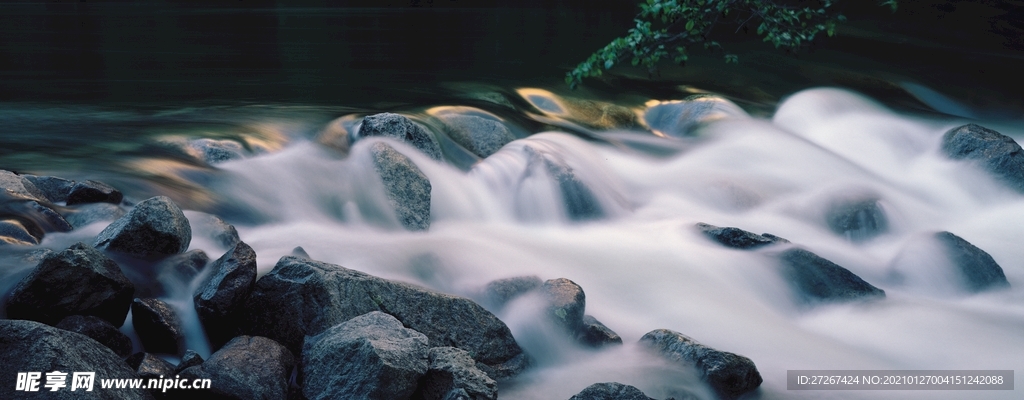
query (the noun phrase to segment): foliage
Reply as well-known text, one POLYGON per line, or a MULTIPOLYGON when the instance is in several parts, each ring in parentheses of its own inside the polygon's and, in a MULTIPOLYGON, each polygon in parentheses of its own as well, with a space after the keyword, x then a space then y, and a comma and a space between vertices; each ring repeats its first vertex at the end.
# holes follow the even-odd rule
MULTIPOLYGON (((624 62, 645 67, 653 74, 659 61, 669 57, 678 64, 683 64, 688 59, 690 46, 701 45, 706 49, 723 51, 726 63, 738 63, 738 56, 727 52, 711 35, 722 24, 736 25, 735 32, 747 30, 756 25, 756 34, 776 48, 794 51, 810 43, 822 33, 833 37, 837 23, 845 21, 845 16, 835 9, 836 0, 795 1, 755 0, 647 0, 639 5, 640 11, 635 18, 635 27, 630 29, 624 37, 616 38, 568 73, 565 80, 573 89, 586 77, 600 76, 602 72, 624 62), (813 7, 805 5, 813 2, 813 7)), ((883 0, 880 5, 890 7, 895 13, 897 0, 883 0)))

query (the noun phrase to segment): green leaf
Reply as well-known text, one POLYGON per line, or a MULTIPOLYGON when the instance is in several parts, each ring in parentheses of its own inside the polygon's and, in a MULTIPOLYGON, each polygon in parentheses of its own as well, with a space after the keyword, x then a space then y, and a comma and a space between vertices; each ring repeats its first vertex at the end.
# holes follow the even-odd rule
POLYGON ((694 20, 689 20, 686 24, 685 29, 686 31, 690 31, 694 29, 693 28, 695 24, 694 20))

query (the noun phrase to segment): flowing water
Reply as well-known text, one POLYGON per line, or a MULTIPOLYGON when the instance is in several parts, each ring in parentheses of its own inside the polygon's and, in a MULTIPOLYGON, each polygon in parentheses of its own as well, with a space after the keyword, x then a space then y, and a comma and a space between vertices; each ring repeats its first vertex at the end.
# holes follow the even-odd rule
MULTIPOLYGON (((1017 398, 1016 391, 984 392, 932 391, 787 391, 787 369, 1024 369, 1024 245, 1024 198, 971 164, 949 160, 938 152, 942 133, 964 121, 896 113, 865 97, 838 89, 811 89, 792 95, 769 117, 750 117, 734 106, 681 138, 640 129, 588 129, 559 116, 537 98, 512 99, 533 108, 476 102, 477 112, 503 120, 519 138, 483 160, 434 160, 405 143, 388 142, 412 160, 432 182, 429 231, 406 232, 391 211, 368 151, 377 138, 358 139, 344 154, 314 141, 324 129, 356 122, 358 115, 329 122, 350 112, 339 108, 283 106, 207 107, 174 110, 119 112, 87 107, 53 108, 26 106, 0 111, 5 120, 40 138, 71 126, 96 128, 103 132, 145 132, 120 141, 115 133, 104 140, 107 157, 76 156, 75 151, 89 153, 87 139, 79 146, 54 143, 68 152, 22 162, 28 172, 107 180, 136 201, 155 194, 167 194, 183 205, 193 223, 206 212, 223 216, 257 252, 260 275, 269 272, 279 258, 301 245, 313 259, 469 297, 493 279, 524 275, 572 279, 586 290, 586 311, 622 336, 625 346, 597 351, 575 347, 538 323, 536 299, 521 298, 497 313, 537 365, 500 389, 502 399, 566 399, 595 382, 616 381, 637 386, 656 399, 687 391, 710 398, 691 372, 660 363, 634 345, 643 334, 656 328, 674 329, 710 346, 752 358, 765 380, 754 399, 1017 398), (779 235, 845 267, 886 292, 884 300, 816 305, 802 304, 763 251, 731 250, 707 239, 693 226, 699 222, 779 235), (936 255, 925 236, 946 229, 987 251, 1002 267, 1012 287, 973 295, 957 289, 947 261, 936 255), (826 212, 835 201, 866 196, 877 198, 889 221, 887 232, 864 241, 834 233, 827 227, 826 212), (183 137, 229 138, 245 144, 256 156, 205 166, 159 144, 183 137), (574 219, 556 182, 537 156, 568 166, 589 190, 600 214, 574 219)), ((164 278, 164 297, 184 316, 189 347, 210 355, 189 300, 200 278, 186 283, 164 278)), ((107 223, 96 223, 71 232, 48 234, 40 246, 58 248, 94 237, 107 223)), ((226 250, 197 232, 190 249, 202 249, 215 258, 226 250)), ((983 123, 1020 141, 1024 134, 1019 124, 983 123)), ((29 267, 12 264, 3 271, 6 291, 29 267)), ((404 110, 405 114, 426 122, 430 108, 404 110)))

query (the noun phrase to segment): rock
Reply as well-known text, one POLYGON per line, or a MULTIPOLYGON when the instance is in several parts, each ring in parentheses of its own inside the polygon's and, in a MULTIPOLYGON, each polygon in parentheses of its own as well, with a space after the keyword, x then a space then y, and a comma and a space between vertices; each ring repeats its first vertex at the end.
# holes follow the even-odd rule
POLYGON ((12 172, 4 170, 0 170, 0 188, 9 194, 18 198, 35 200, 44 198, 45 196, 39 189, 34 186, 31 181, 20 176, 12 172))
POLYGON ((149 353, 141 352, 132 355, 125 360, 128 366, 135 370, 139 377, 145 379, 160 379, 173 376, 175 374, 174 365, 160 358, 149 353))
POLYGON ((193 231, 193 235, 202 235, 212 240, 226 249, 230 249, 241 241, 236 228, 219 217, 215 215, 195 212, 189 212, 189 218, 193 231))
POLYGON ((589 187, 581 180, 577 176, 573 169, 562 161, 546 155, 527 145, 524 150, 529 157, 528 164, 543 163, 544 167, 552 178, 557 183, 562 194, 566 212, 570 219, 579 221, 596 219, 604 216, 603 208, 589 187))
POLYGON ((877 199, 863 199, 833 204, 827 212, 826 221, 829 228, 838 235, 843 236, 852 241, 858 242, 873 238, 888 231, 887 218, 877 199))
POLYGON ((441 159, 441 152, 439 144, 429 133, 411 120, 401 115, 392 113, 382 113, 368 116, 363 119, 358 133, 360 137, 382 136, 405 141, 423 152, 435 160, 441 159))
POLYGON ((707 95, 696 95, 681 101, 662 102, 647 108, 643 115, 644 121, 651 130, 666 136, 677 137, 685 137, 694 136, 696 130, 706 123, 727 118, 747 117, 749 115, 735 104, 729 100, 719 97, 707 95))
POLYGON ((143 259, 157 259, 184 252, 188 247, 192 236, 190 224, 178 206, 165 196, 157 196, 139 203, 126 215, 113 222, 98 235, 94 244, 98 249, 125 254, 143 259))
POLYGON ((373 144, 371 151, 375 169, 382 179, 387 197, 399 220, 406 229, 413 230, 428 230, 430 223, 431 185, 428 179, 413 162, 386 143, 381 142, 373 144))
POLYGON ((1021 147, 1013 139, 998 132, 975 124, 967 124, 950 130, 945 133, 942 140, 942 152, 948 157, 955 160, 969 160, 977 163, 983 168, 1003 182, 1019 192, 1024 192, 1024 154, 1021 147))
POLYGON ((0 242, 18 245, 35 245, 39 244, 39 240, 31 234, 21 222, 15 219, 5 219, 0 221, 0 242))
POLYGON ((290 254, 292 256, 300 258, 311 259, 311 258, 307 252, 300 246, 298 246, 294 248, 290 254))
POLYGON ((577 331, 576 340, 580 343, 596 348, 608 345, 620 345, 623 343, 621 337, 616 333, 607 327, 595 318, 589 315, 584 315, 581 326, 577 331))
POLYGON ((507 127, 498 121, 477 116, 467 115, 442 115, 438 117, 446 126, 446 132, 451 139, 479 157, 485 158, 494 153, 507 143, 512 142, 516 138, 507 127))
POLYGON ((507 303, 515 298, 539 288, 545 283, 538 276, 520 276, 496 280, 488 283, 483 290, 483 300, 487 305, 497 309, 503 308, 507 303))
POLYGON ((482 371, 476 368, 474 361, 466 350, 450 347, 436 347, 430 349, 428 353, 428 365, 426 373, 421 380, 413 399, 422 400, 443 400, 447 398, 456 398, 460 395, 472 400, 495 400, 497 396, 497 383, 482 371))
POLYGON ((295 356, 279 343, 267 338, 255 336, 238 336, 230 341, 199 365, 186 368, 179 373, 180 377, 188 379, 210 379, 212 383, 210 390, 202 393, 222 398, 243 399, 287 399, 289 379, 296 362, 295 356))
POLYGON ((187 153, 209 164, 214 164, 232 160, 245 158, 246 150, 240 143, 232 140, 220 140, 205 138, 201 138, 188 141, 185 149, 187 153))
POLYGON ((640 344, 653 350, 659 355, 670 361, 686 367, 695 367, 699 372, 703 380, 723 399, 735 399, 743 394, 754 390, 762 383, 762 379, 753 361, 746 357, 732 353, 720 351, 703 345, 680 333, 665 329, 658 329, 645 334, 640 340, 640 344))
POLYGON ((807 250, 796 248, 783 251, 779 256, 783 276, 794 288, 803 301, 809 302, 822 301, 847 301, 865 298, 885 297, 884 291, 868 283, 848 270, 807 250))
POLYGON ((943 247, 948 257, 962 276, 965 287, 972 292, 978 292, 991 289, 1008 287, 1009 284, 1002 269, 989 254, 958 236, 946 231, 935 233, 935 237, 943 247))
POLYGON ((130 356, 132 349, 132 343, 130 339, 116 327, 109 322, 101 318, 93 316, 72 315, 64 318, 55 326, 57 328, 81 334, 87 336, 109 348, 120 357, 124 358, 130 356))
POLYGON ((100 379, 133 379, 138 377, 120 357, 107 347, 86 336, 31 321, 0 319, 0 351, 3 361, 0 365, 0 398, 11 399, 151 399, 150 395, 143 390, 137 389, 103 390, 100 386, 100 379), (46 388, 46 375, 39 376, 37 392, 15 391, 18 373, 35 372, 47 373, 53 371, 67 373, 67 387, 53 393, 46 388), (75 381, 74 372, 95 372, 92 391, 80 388, 70 391, 75 381))
POLYGON ((91 180, 85 180, 87 181, 75 183, 69 192, 66 199, 66 205, 70 205, 102 202, 114 204, 118 204, 122 201, 123 197, 122 193, 116 189, 104 183, 91 180))
POLYGON ((204 361, 200 354, 190 349, 185 351, 179 363, 174 370, 175 374, 178 374, 182 371, 188 368, 197 366, 201 365, 204 361))
POLYGON ((347 115, 336 119, 327 124, 314 140, 318 143, 343 155, 347 155, 349 152, 351 141, 350 127, 354 127, 358 119, 353 115, 347 115))
POLYGON ((350 319, 306 340, 302 353, 303 394, 310 400, 329 399, 370 399, 389 400, 408 399, 415 392, 418 380, 427 372, 428 340, 422 333, 404 327, 402 323, 390 315, 376 311, 350 319))
POLYGON ((203 270, 210 260, 205 252, 201 250, 193 250, 180 254, 171 256, 161 261, 157 268, 161 271, 160 274, 165 279, 173 279, 181 283, 187 284, 203 270))
POLYGON ((257 274, 256 253, 245 242, 240 242, 211 265, 213 271, 197 289, 193 296, 195 307, 199 318, 213 345, 217 347, 236 335, 240 321, 237 312, 252 291, 256 281, 257 274))
POLYGON ((604 383, 596 383, 589 386, 577 394, 571 397, 569 400, 655 400, 646 395, 636 387, 615 382, 608 382, 604 383))
POLYGON ((145 350, 151 353, 159 353, 179 355, 184 351, 184 333, 181 322, 176 313, 166 302, 158 299, 140 299, 136 298, 131 306, 132 314, 132 322, 145 350))
POLYGON ((34 320, 53 325, 69 315, 93 315, 104 319, 116 326, 122 326, 133 298, 134 287, 121 271, 117 264, 95 249, 80 242, 65 250, 47 255, 28 276, 18 283, 11 293, 7 306, 8 318, 34 320))
POLYGON ((733 227, 719 227, 703 223, 697 223, 697 228, 708 237, 727 247, 748 250, 766 246, 778 243, 789 243, 789 241, 770 234, 763 234, 759 235, 733 227))
POLYGON ((397 318, 404 326, 422 333, 428 337, 432 346, 456 347, 471 352, 475 360, 491 367, 498 373, 518 371, 524 364, 526 359, 507 326, 484 308, 465 298, 435 292, 409 284, 385 280, 339 266, 285 255, 277 264, 273 270, 259 279, 246 304, 246 332, 275 339, 291 349, 299 349, 305 336, 316 335, 339 323, 373 311, 383 311, 397 318))
POLYGON ((76 228, 80 228, 93 223, 101 221, 114 221, 122 217, 127 213, 121 206, 108 203, 93 203, 80 206, 65 212, 64 216, 67 222, 72 226, 76 228))
POLYGON ((548 304, 546 309, 549 319, 568 332, 575 333, 582 327, 585 308, 585 295, 581 287, 573 281, 562 278, 545 281, 541 288, 542 293, 548 304))
POLYGON ((45 200, 51 203, 65 202, 75 182, 62 178, 51 176, 22 175, 22 178, 32 183, 42 194, 45 200))

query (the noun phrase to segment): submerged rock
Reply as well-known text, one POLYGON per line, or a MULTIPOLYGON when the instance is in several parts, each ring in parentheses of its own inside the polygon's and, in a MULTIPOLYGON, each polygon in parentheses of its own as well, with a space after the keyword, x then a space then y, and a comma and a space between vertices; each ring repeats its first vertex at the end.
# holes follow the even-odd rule
POLYGON ((214 164, 227 161, 244 158, 248 152, 239 142, 232 140, 221 140, 205 138, 189 140, 186 145, 186 152, 196 158, 204 161, 209 164, 214 164))
POLYGON ((137 299, 133 301, 131 308, 132 312, 132 324, 141 341, 144 348, 147 352, 180 355, 184 350, 184 341, 185 337, 181 322, 176 313, 166 302, 158 299, 137 299))
POLYGON ((976 162, 987 171, 1017 191, 1024 192, 1024 154, 1020 145, 1011 138, 996 131, 988 129, 976 124, 967 124, 950 130, 945 133, 942 140, 942 151, 948 157, 955 160, 970 160, 976 162))
POLYGON ((74 184, 68 193, 66 199, 66 204, 69 205, 104 202, 104 203, 119 204, 123 198, 123 194, 116 189, 104 183, 91 180, 87 180, 83 182, 78 182, 74 184))
POLYGON ((864 298, 885 297, 884 291, 868 283, 847 269, 804 249, 794 248, 782 252, 779 256, 782 275, 794 288, 799 296, 805 301, 848 301, 864 298))
POLYGON ((236 335, 239 331, 240 319, 239 311, 255 285, 257 274, 256 254, 252 248, 243 242, 239 243, 211 265, 213 271, 197 289, 193 296, 194 303, 198 316, 214 347, 221 345, 236 335))
POLYGON ((259 279, 246 304, 246 332, 272 338, 292 349, 299 349, 305 336, 313 336, 349 319, 374 311, 381 311, 396 317, 404 326, 422 333, 428 337, 432 346, 456 347, 471 352, 475 360, 489 366, 498 372, 504 371, 513 372, 523 363, 522 352, 507 326, 484 308, 465 298, 435 292, 405 283, 390 281, 339 266, 296 257, 282 257, 273 270, 259 279))
POLYGON ((241 241, 236 228, 219 217, 215 215, 195 212, 189 212, 190 221, 192 229, 194 235, 201 235, 207 237, 226 249, 230 249, 241 241))
POLYGON ((497 396, 497 383, 476 367, 474 361, 468 352, 457 348, 449 347, 436 347, 430 349, 428 353, 428 365, 426 373, 420 381, 419 386, 412 398, 416 400, 443 400, 453 398, 462 395, 471 400, 495 400, 497 396))
POLYGON ((485 158, 498 151, 501 147, 516 139, 509 129, 499 121, 472 115, 442 115, 437 117, 446 125, 448 136, 454 141, 479 157, 485 158))
POLYGON ((428 338, 421 333, 405 327, 400 321, 385 313, 374 311, 348 320, 306 340, 302 352, 303 393, 309 400, 330 399, 373 399, 382 400, 407 399, 414 393, 419 379, 427 372, 428 338))
POLYGON ((572 397, 568 400, 654 400, 646 395, 636 387, 615 382, 594 383, 572 397))
POLYGON ((134 293, 134 287, 121 271, 117 264, 95 249, 84 244, 78 243, 62 251, 46 255, 33 271, 18 284, 11 293, 7 305, 8 318, 35 320, 52 325, 71 315, 93 315, 104 319, 116 326, 121 326, 126 318, 134 293))
POLYGON ((120 357, 127 357, 131 354, 132 348, 132 344, 131 340, 115 326, 108 321, 94 316, 72 315, 61 320, 56 326, 57 328, 81 334, 87 336, 111 349, 120 357))
POLYGON ((863 200, 846 201, 833 204, 827 212, 826 217, 827 225, 833 232, 850 240, 856 242, 867 240, 886 232, 888 228, 888 221, 885 213, 877 199, 861 199, 863 200))
POLYGON ((597 219, 603 217, 605 213, 603 208, 592 191, 577 175, 574 170, 563 161, 542 153, 527 145, 524 150, 528 156, 530 164, 541 163, 557 184, 562 195, 566 212, 570 219, 579 221, 597 219))
POLYGON ((192 231, 188 220, 177 205, 165 196, 157 196, 139 203, 129 213, 110 224, 97 237, 94 245, 99 249, 125 254, 143 259, 157 259, 184 252, 188 247, 192 237, 192 231))
POLYGON ((704 124, 714 121, 727 118, 744 117, 749 115, 738 106, 725 98, 706 95, 696 95, 681 101, 662 102, 648 108, 644 113, 644 121, 652 130, 667 136, 678 137, 693 136, 695 131, 704 124))
POLYGON ((67 202, 68 195, 75 184, 74 181, 52 176, 22 175, 22 178, 32 183, 42 194, 47 201, 51 203, 67 202))
POLYGON ((762 383, 762 379, 753 361, 746 357, 732 353, 717 350, 699 343, 681 333, 666 329, 657 329, 646 334, 639 340, 640 344, 653 350, 659 355, 671 361, 687 367, 695 367, 700 373, 703 380, 723 399, 735 399, 747 392, 755 390, 762 383))
POLYGON ((563 278, 545 281, 541 289, 547 304, 546 312, 549 319, 564 330, 572 333, 576 332, 582 327, 585 308, 585 295, 582 288, 573 281, 563 278))
POLYGON ((432 158, 437 160, 441 159, 441 152, 439 144, 428 132, 407 117, 393 113, 382 113, 364 117, 359 130, 359 136, 364 137, 380 136, 392 138, 407 142, 432 158))
POLYGON ((483 288, 482 301, 494 309, 501 309, 510 301, 524 294, 528 293, 541 287, 545 283, 538 276, 520 276, 515 277, 500 279, 490 282, 483 288))
POLYGON ((107 203, 93 203, 86 204, 64 212, 64 216, 69 224, 77 229, 93 223, 101 221, 114 221, 124 216, 127 212, 119 205, 107 203))
POLYGON ((965 288, 971 292, 977 292, 1010 286, 1002 269, 989 254, 958 236, 946 231, 935 233, 935 237, 943 247, 947 256, 961 275, 965 288))
POLYGON ((7 399, 151 399, 150 395, 141 389, 101 390, 99 379, 134 379, 139 377, 120 357, 107 347, 83 335, 56 328, 32 321, 5 319, 0 321, 0 351, 3 361, 0 365, 0 397, 7 399), (33 372, 47 373, 53 371, 68 373, 67 378, 68 387, 54 393, 45 388, 46 376, 39 376, 37 392, 15 391, 18 373, 33 372), (95 372, 93 392, 83 390, 70 391, 75 372, 95 372))
POLYGON ((759 235, 733 227, 719 227, 704 223, 699 223, 695 225, 703 234, 710 238, 727 247, 746 250, 754 249, 778 243, 789 243, 789 241, 770 234, 763 234, 759 235))
POLYGON ((592 347, 601 347, 607 345, 623 344, 621 337, 616 333, 592 316, 588 315, 584 315, 582 322, 576 333, 576 340, 580 343, 592 347))
MULTIPOLYGON (((198 379, 210 379, 211 387, 208 391, 198 392, 218 398, 247 399, 286 399, 288 394, 289 379, 296 364, 296 357, 283 346, 269 338, 254 336, 237 336, 211 355, 209 359, 196 366, 186 368, 179 373, 181 377, 189 380, 198 379)), ((181 391, 182 395, 190 391, 181 391)))
POLYGON ((384 185, 386 195, 399 220, 406 229, 413 230, 428 230, 430 223, 431 186, 429 180, 413 162, 386 143, 379 142, 370 147, 376 172, 380 175, 384 185))

